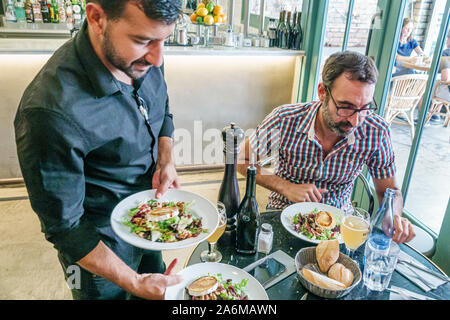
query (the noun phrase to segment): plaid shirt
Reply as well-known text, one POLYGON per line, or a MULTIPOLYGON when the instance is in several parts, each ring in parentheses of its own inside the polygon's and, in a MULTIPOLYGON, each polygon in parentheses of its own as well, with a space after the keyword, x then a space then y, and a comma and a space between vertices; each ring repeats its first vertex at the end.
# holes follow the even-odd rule
MULTIPOLYGON (((355 180, 365 164, 373 178, 382 179, 394 176, 396 170, 388 125, 381 117, 375 114, 366 117, 362 125, 355 130, 347 137, 339 141, 324 159, 322 148, 315 134, 314 125, 317 112, 321 105, 320 101, 305 104, 285 105, 276 108, 267 116, 250 137, 250 144, 253 150, 263 159, 272 156, 276 157, 275 175, 295 184, 314 184, 319 188, 327 189, 328 193, 323 195, 321 202, 346 210, 351 204, 351 194, 355 180)), ((272 191, 269 196, 268 207, 281 209, 293 203, 282 195, 272 191)))

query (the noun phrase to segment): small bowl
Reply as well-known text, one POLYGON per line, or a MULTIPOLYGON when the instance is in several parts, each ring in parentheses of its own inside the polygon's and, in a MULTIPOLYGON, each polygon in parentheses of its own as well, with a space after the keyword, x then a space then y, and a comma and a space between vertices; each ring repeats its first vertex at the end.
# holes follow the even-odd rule
POLYGON ((340 263, 352 271, 354 278, 353 283, 348 288, 341 290, 332 290, 323 288, 312 283, 305 279, 301 271, 304 266, 311 270, 326 276, 328 275, 322 272, 321 272, 318 266, 316 258, 316 247, 307 247, 302 249, 296 254, 295 261, 296 270, 300 281, 305 288, 312 293, 320 297, 333 299, 340 298, 348 294, 361 280, 361 271, 358 265, 348 256, 340 252, 337 262, 340 263))

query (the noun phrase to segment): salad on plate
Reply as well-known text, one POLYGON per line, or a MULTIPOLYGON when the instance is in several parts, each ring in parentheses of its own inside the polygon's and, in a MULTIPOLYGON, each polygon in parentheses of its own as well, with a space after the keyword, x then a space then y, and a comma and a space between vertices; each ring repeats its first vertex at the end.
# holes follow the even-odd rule
POLYGON ((130 227, 130 232, 135 234, 140 237, 151 241, 167 243, 179 241, 198 236, 199 234, 208 232, 208 230, 203 228, 201 219, 192 214, 190 208, 194 202, 176 202, 174 201, 162 202, 152 199, 133 208, 128 211, 128 217, 124 218, 123 224, 130 227))
POLYGON ((243 279, 238 283, 234 283, 232 279, 223 279, 221 273, 218 274, 208 274, 208 276, 204 276, 197 279, 188 286, 186 288, 186 292, 190 300, 248 300, 248 296, 243 289, 247 286, 248 279, 243 279))
POLYGON ((337 239, 340 234, 340 216, 337 217, 331 213, 326 211, 319 211, 316 207, 312 212, 304 214, 298 213, 293 216, 292 223, 293 228, 296 232, 300 233, 313 240, 328 240, 337 239))

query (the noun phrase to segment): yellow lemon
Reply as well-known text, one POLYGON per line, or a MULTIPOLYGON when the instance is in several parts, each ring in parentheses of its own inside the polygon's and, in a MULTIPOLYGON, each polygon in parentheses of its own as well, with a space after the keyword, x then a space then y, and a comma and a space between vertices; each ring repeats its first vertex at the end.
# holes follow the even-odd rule
POLYGON ((212 15, 206 15, 204 18, 204 23, 207 25, 212 25, 214 23, 214 19, 212 15))
POLYGON ((205 17, 209 13, 207 9, 205 8, 201 8, 197 10, 197 15, 201 17, 205 17))
POLYGON ((205 8, 205 4, 203 3, 199 3, 197 6, 196 10, 198 10, 202 8, 205 8))
POLYGON ((219 5, 216 5, 213 10, 213 14, 215 15, 219 15, 223 13, 223 7, 219 5))

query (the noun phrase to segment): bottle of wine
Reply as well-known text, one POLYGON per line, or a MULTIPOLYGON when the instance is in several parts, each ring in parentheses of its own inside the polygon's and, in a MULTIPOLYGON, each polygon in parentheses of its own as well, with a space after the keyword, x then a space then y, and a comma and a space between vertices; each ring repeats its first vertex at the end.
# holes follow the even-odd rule
POLYGON ((260 220, 260 216, 256 199, 256 175, 257 171, 252 160, 252 164, 247 169, 247 176, 246 193, 239 207, 239 210, 237 218, 236 233, 236 252, 243 254, 252 254, 256 253, 257 247, 257 237, 259 232, 260 220))
POLYGON ((223 180, 220 187, 218 201, 223 203, 225 205, 227 217, 227 225, 223 236, 219 240, 218 242, 220 246, 233 246, 236 238, 236 217, 240 202, 240 195, 236 172, 237 160, 237 156, 239 152, 239 146, 244 137, 244 131, 234 123, 231 123, 230 126, 225 127, 222 131, 222 137, 224 142, 224 146, 223 150, 225 159, 225 168, 223 180))
POLYGON ((285 22, 286 15, 286 11, 283 11, 281 17, 279 28, 277 32, 278 43, 278 47, 284 49, 288 49, 288 31, 287 26, 285 22))
POLYGON ((290 49, 291 48, 292 38, 293 27, 291 21, 291 17, 292 15, 290 11, 288 11, 287 14, 286 22, 287 34, 287 45, 286 49, 290 49))
POLYGON ((303 34, 301 26, 301 12, 298 12, 297 15, 297 21, 295 27, 295 37, 293 41, 293 49, 298 50, 300 50, 303 38, 303 34))

